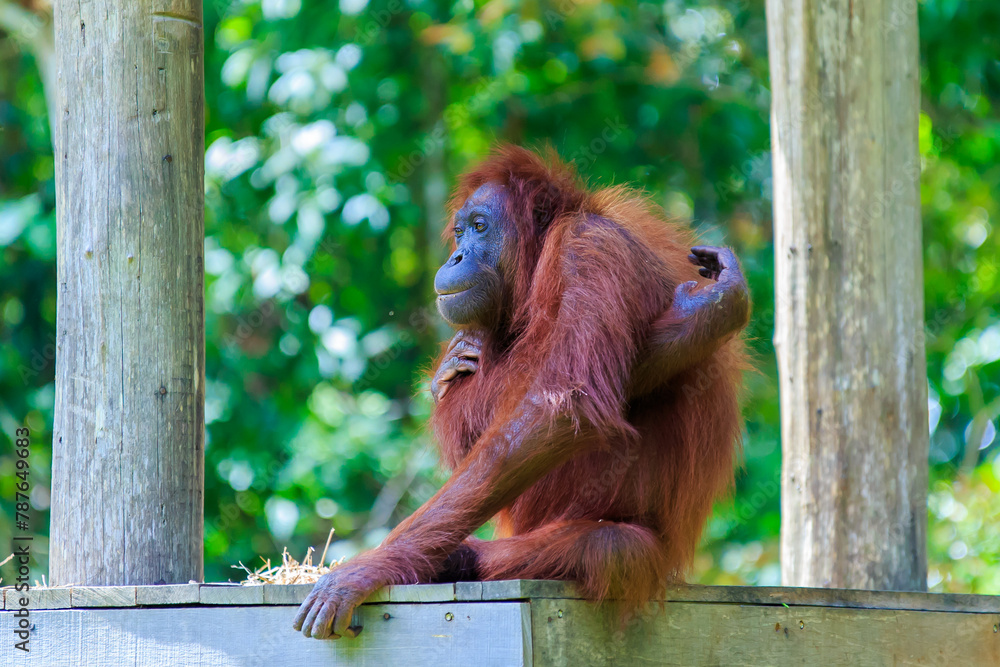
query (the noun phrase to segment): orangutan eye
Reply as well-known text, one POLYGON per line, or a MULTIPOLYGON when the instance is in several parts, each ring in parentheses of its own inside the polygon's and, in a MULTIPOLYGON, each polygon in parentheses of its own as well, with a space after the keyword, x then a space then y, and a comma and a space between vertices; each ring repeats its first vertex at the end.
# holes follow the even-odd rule
POLYGON ((482 233, 487 229, 487 225, 483 217, 480 216, 474 219, 473 226, 476 232, 482 233))
POLYGON ((464 231, 461 227, 455 227, 454 229, 454 233, 456 238, 460 238, 463 235, 464 231))

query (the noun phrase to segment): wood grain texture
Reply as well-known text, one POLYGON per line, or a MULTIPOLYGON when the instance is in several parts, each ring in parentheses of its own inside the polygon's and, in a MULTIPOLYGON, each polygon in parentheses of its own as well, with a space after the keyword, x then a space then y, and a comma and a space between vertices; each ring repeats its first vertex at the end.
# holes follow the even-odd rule
POLYGON ((503 580, 482 582, 482 600, 499 600, 522 599, 541 597, 566 598, 580 598, 576 585, 571 582, 551 580, 520 580, 503 580))
POLYGON ((483 598, 483 582, 456 582, 455 589, 456 600, 463 601, 481 601, 483 598))
MULTIPOLYGON (((773 606, 843 607, 843 608, 1000 614, 1000 596, 813 588, 678 585, 666 588, 656 601, 773 606)), ((545 580, 509 580, 488 582, 462 582, 454 584, 424 584, 387 587, 375 592, 366 600, 366 604, 389 602, 407 603, 460 601, 477 602, 559 599, 577 600, 582 598, 575 585, 569 582, 545 580)), ((199 602, 201 589, 209 589, 206 594, 213 604, 254 605, 300 605, 312 589, 312 584, 270 585, 244 587, 233 584, 181 584, 183 585, 134 586, 136 606, 186 605, 199 602)), ((57 609, 70 607, 70 595, 76 588, 34 588, 29 592, 31 609, 57 609)), ((127 601, 134 587, 85 587, 92 594, 107 599, 123 595, 127 601)), ((7 609, 14 609, 18 594, 11 588, 4 588, 7 609)))
MULTIPOLYGON (((291 630, 291 622, 308 586, 206 586, 222 605, 232 603, 239 591, 261 591, 252 605, 210 606, 175 603, 174 607, 32 611, 32 652, 25 663, 9 643, 0 644, 0 664, 82 664, 102 666, 149 664, 164 667, 186 665, 354 664, 369 665, 695 665, 802 664, 813 665, 1000 665, 1000 597, 819 589, 681 586, 668 588, 663 601, 636 615, 622 628, 612 607, 588 603, 562 581, 510 581, 494 587, 455 585, 456 596, 494 593, 508 596, 532 594, 527 600, 418 602, 447 594, 446 586, 426 585, 393 587, 392 592, 402 603, 365 603, 354 618, 364 629, 356 641, 318 642, 291 630), (281 607, 272 601, 283 594, 293 601, 281 607)), ((125 588, 113 586, 96 597, 106 599, 125 588)), ((13 623, 13 612, 0 612, 0 623, 13 623)), ((167 587, 137 587, 137 599, 141 591, 167 587)), ((86 588, 93 595, 103 589, 86 588)))
POLYGON ((136 605, 141 606, 160 606, 198 603, 200 598, 199 592, 200 586, 194 582, 186 584, 171 584, 155 586, 136 586, 136 605))
POLYGON ((221 585, 202 585, 199 591, 199 603, 205 605, 264 605, 264 597, 263 586, 221 585))
POLYGON ((57 357, 52 486, 50 578, 53 583, 116 584, 182 583, 203 578, 204 308, 203 298, 204 118, 202 5, 201 0, 110 0, 106 2, 59 2, 55 6, 59 101, 55 108, 58 251, 57 357))
MULTIPOLYGON (((527 602, 483 603, 378 604, 362 606, 358 619, 365 629, 356 640, 322 641, 306 638, 291 628, 296 608, 277 606, 233 607, 195 607, 34 611, 30 617, 35 626, 28 655, 14 650, 13 641, 0 642, 0 664, 29 666, 84 665, 91 667, 119 667, 143 665, 162 667, 271 667, 277 665, 343 665, 381 667, 401 665, 508 667, 530 664, 523 632, 530 619, 527 602)), ((10 627, 12 612, 2 612, 4 626, 10 627)))
POLYGON ((294 584, 290 585, 263 585, 263 604, 296 605, 301 604, 314 586, 311 584, 294 584))
MULTIPOLYGON (((1000 613, 1000 596, 988 595, 951 594, 816 588, 681 585, 668 587, 662 596, 657 596, 657 601, 678 602, 705 602, 747 605, 772 605, 838 607, 865 609, 966 612, 973 613, 1000 613)), ((581 595, 572 583, 561 581, 535 580, 511 580, 482 583, 481 601, 535 599, 581 599, 581 595)))
POLYGON ((550 667, 586 665, 592 667, 624 665, 820 665, 856 667, 910 665, 1000 665, 1000 634, 993 631, 1000 615, 807 607, 760 606, 713 604, 668 603, 637 618, 622 632, 611 610, 579 600, 540 599, 531 601, 533 664, 550 667))
MULTIPOLYGON (((386 586, 374 592, 366 599, 366 603, 396 602, 405 603, 434 602, 447 602, 461 599, 456 594, 456 583, 429 584, 386 586)), ((293 584, 289 585, 266 585, 249 587, 263 589, 263 604, 301 604, 313 587, 311 584, 293 584)), ((203 588, 212 584, 203 584, 203 588)))
POLYGON ((668 589, 663 599, 673 602, 712 602, 736 604, 828 607, 869 609, 982 613, 1000 613, 1000 596, 986 595, 955 594, 815 588, 775 587, 687 586, 676 586, 668 589))
POLYGON ((767 0, 767 16, 772 95, 771 131, 774 196, 776 307, 775 343, 780 377, 783 456, 781 554, 783 583, 787 585, 866 589, 924 590, 926 586, 926 518, 928 431, 919 186, 918 122, 919 104, 918 38, 915 0, 767 0))
POLYGON ((451 601, 456 600, 455 583, 440 583, 436 584, 430 584, 403 586, 389 586, 389 602, 434 602, 451 601))
POLYGON ((71 589, 67 588, 45 589, 35 589, 19 592, 11 588, 4 590, 5 609, 14 610, 22 607, 21 600, 28 600, 24 608, 31 609, 62 609, 71 607, 71 589))
POLYGON ((71 587, 71 606, 75 608, 100 607, 129 607, 136 606, 136 586, 107 586, 103 587, 71 587))

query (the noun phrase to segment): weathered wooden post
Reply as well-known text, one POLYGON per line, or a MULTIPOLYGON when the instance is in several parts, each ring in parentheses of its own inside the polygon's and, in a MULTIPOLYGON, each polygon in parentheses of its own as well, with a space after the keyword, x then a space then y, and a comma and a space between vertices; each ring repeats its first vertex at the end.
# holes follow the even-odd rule
POLYGON ((55 28, 58 66, 58 106, 55 110, 58 243, 58 280, 56 394, 53 453, 50 572, 52 583, 139 584, 201 580, 203 572, 204 326, 203 280, 204 114, 202 0, 109 0, 101 3, 56 2, 55 28))
POLYGON ((767 0, 768 33, 771 70, 777 318, 775 340, 779 363, 783 450, 781 578, 786 585, 874 589, 919 590, 926 588, 926 515, 928 428, 924 343, 918 137, 919 90, 916 0, 767 0))

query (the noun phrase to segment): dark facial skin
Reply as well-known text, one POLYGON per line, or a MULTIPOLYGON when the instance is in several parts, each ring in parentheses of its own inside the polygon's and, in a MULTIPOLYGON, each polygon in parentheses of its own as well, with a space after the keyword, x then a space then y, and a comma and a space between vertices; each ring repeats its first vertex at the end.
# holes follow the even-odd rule
POLYGON ((505 235, 501 221, 506 214, 504 205, 506 198, 502 186, 488 183, 478 188, 467 200, 455 216, 454 225, 457 248, 437 273, 435 279, 438 309, 446 321, 455 327, 488 323, 499 309, 501 290, 500 267, 505 241, 505 235))

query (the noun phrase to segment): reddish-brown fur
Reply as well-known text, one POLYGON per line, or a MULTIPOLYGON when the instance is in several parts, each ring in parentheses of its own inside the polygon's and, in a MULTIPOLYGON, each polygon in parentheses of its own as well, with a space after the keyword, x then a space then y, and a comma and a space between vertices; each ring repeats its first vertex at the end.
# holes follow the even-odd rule
POLYGON ((689 563, 714 500, 731 485, 734 453, 739 442, 740 420, 737 399, 744 354, 736 332, 745 325, 750 301, 735 258, 728 249, 692 249, 692 258, 712 278, 693 294, 686 282, 697 280, 699 272, 686 259, 691 235, 663 218, 645 198, 623 187, 588 192, 553 154, 546 160, 520 148, 503 148, 462 179, 452 202, 452 213, 482 184, 496 184, 508 210, 498 222, 506 227, 496 278, 504 291, 485 331, 472 332, 481 340, 477 371, 452 378, 432 417, 445 460, 455 470, 445 485, 373 550, 363 553, 321 578, 300 608, 293 626, 314 637, 353 635, 351 613, 369 594, 383 585, 472 578, 557 578, 577 581, 588 598, 622 600, 624 612, 653 597, 667 581, 680 577, 689 563), (497 517, 498 539, 486 542, 468 537, 491 517, 497 517))
MULTIPOLYGON (((568 450, 553 469, 543 472, 496 515, 497 541, 465 540, 477 555, 475 573, 483 579, 548 578, 576 580, 591 599, 615 598, 636 606, 651 597, 667 582, 681 577, 690 563, 714 500, 730 488, 741 423, 738 399, 744 356, 739 336, 732 336, 707 357, 640 398, 629 401, 629 379, 642 358, 654 321, 669 308, 677 285, 700 277, 687 258, 693 235, 667 219, 643 196, 622 186, 589 192, 551 152, 546 160, 524 149, 509 147, 501 149, 462 179, 451 201, 452 213, 483 183, 504 184, 509 197, 508 216, 517 248, 508 248, 501 268, 507 288, 498 327, 486 333, 477 374, 458 378, 433 413, 432 423, 447 465, 459 468, 477 442, 496 438, 529 393, 542 398, 544 418, 552 422, 552 440, 543 446, 568 450), (554 424, 560 416, 569 418, 573 427, 561 429, 554 424)), ((439 535, 441 557, 454 547, 452 536, 439 535)), ((489 492, 481 485, 469 485, 467 496, 489 492)), ((423 543, 422 553, 436 552, 431 543, 423 543)))

